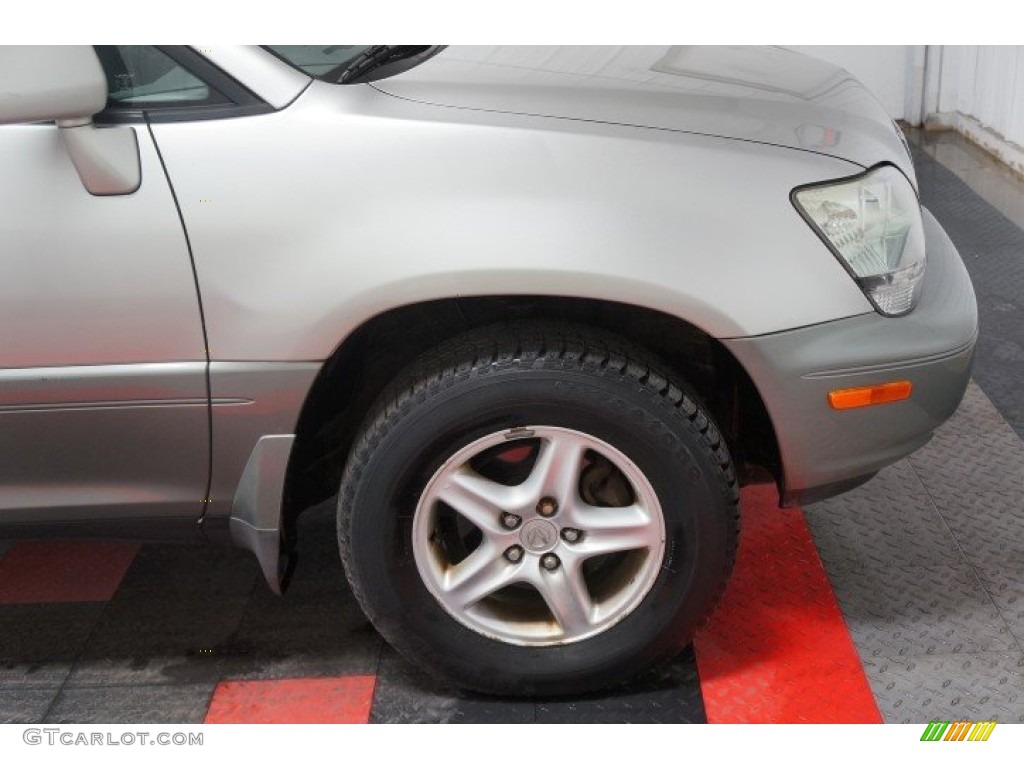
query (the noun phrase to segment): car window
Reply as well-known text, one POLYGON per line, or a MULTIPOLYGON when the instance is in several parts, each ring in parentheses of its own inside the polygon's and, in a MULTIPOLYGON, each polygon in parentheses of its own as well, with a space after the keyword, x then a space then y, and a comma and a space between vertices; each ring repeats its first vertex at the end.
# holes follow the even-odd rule
POLYGON ((174 107, 226 103, 229 99, 194 75, 169 56, 154 46, 95 46, 97 53, 106 75, 108 86, 108 109, 126 108, 135 109, 150 109, 166 106, 174 107))
POLYGON ((288 63, 313 77, 322 78, 330 73, 343 71, 348 64, 371 46, 363 45, 270 45, 263 47, 288 63))

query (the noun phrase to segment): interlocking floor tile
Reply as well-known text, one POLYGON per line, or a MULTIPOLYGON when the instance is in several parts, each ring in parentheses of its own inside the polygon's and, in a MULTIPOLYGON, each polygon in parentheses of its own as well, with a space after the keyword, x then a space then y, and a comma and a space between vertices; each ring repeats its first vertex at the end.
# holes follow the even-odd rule
POLYGON ((999 722, 1024 722, 1024 659, 1017 653, 995 653, 914 655, 896 659, 881 657, 866 660, 865 667, 873 683, 873 690, 888 723, 925 723, 935 720, 995 720, 999 722))
POLYGON ((1024 294, 1024 231, 982 198, 953 173, 915 146, 913 151, 922 201, 943 225, 958 248, 970 273, 978 300, 980 334, 975 353, 974 377, 1007 423, 1024 440, 1024 294))
POLYGON ((69 664, 77 658, 104 609, 103 603, 82 603, 70 604, 44 603, 33 605, 0 605, 0 665, 26 666, 30 668, 42 663, 69 664))
POLYGON ((157 599, 145 597, 118 597, 108 604, 67 681, 68 686, 91 686, 113 681, 120 685, 215 682, 221 676, 225 651, 239 626, 246 607, 246 598, 213 595, 203 598, 198 596, 157 599))
POLYGON ((806 517, 821 557, 829 572, 838 568, 858 570, 958 561, 961 556, 955 539, 908 462, 902 461, 883 470, 868 483, 842 495, 810 506, 806 511, 806 517))
POLYGON ((9 688, 56 689, 64 683, 72 667, 71 659, 63 661, 39 663, 5 662, 0 661, 0 691, 9 688))
POLYGON ((372 712, 372 722, 388 723, 698 723, 706 720, 692 651, 686 651, 677 659, 650 671, 625 685, 581 697, 550 699, 504 699, 461 692, 432 678, 387 648, 382 656, 372 712))
POLYGON ((863 670, 800 509, 777 510, 777 494, 771 485, 745 488, 742 495, 742 535, 736 568, 721 604, 706 628, 699 633, 694 646, 709 723, 879 722, 879 715, 863 670))
POLYGON ((938 653, 1013 651, 1017 647, 1014 637, 972 569, 966 564, 944 563, 931 566, 898 566, 859 571, 838 570, 830 572, 831 580, 851 633, 862 657, 897 657, 938 653))
POLYGON ((226 649, 224 675, 233 679, 260 679, 306 677, 336 677, 348 675, 373 675, 376 670, 383 642, 359 609, 351 593, 346 589, 334 593, 315 595, 288 592, 282 599, 264 590, 253 596, 239 627, 226 649))
POLYGON ((984 564, 978 567, 977 572, 980 580, 1016 639, 1019 648, 1024 649, 1024 561, 1017 561, 1016 564, 1008 565, 1004 563, 984 564))
POLYGON ((206 723, 366 723, 369 719, 374 687, 374 676, 352 676, 347 677, 308 679, 287 679, 268 681, 229 681, 220 683, 215 690, 206 718, 206 723))
POLYGON ((121 542, 45 540, 20 542, 12 546, 0 562, 0 604, 33 604, 55 602, 105 601, 112 597, 138 549, 138 544, 121 542))
POLYGON ((535 721, 535 704, 527 701, 510 701, 464 694, 426 674, 389 648, 382 652, 371 716, 371 723, 422 723, 493 722, 523 723, 535 721))
POLYGON ((704 723, 707 718, 692 650, 688 650, 673 662, 652 670, 626 685, 615 689, 572 700, 539 701, 536 708, 536 721, 542 723, 644 723, 653 724, 704 723))
POLYGON ((125 574, 117 593, 118 598, 142 598, 158 601, 195 597, 206 598, 212 595, 246 597, 253 591, 257 578, 261 578, 255 558, 243 550, 222 546, 191 544, 146 544, 141 549, 125 574))
POLYGON ((57 694, 58 688, 41 689, 37 688, 18 688, 3 686, 0 690, 0 724, 28 724, 41 722, 57 694))
POLYGON ((48 723, 202 723, 214 687, 213 683, 202 685, 154 685, 132 686, 109 685, 93 687, 63 688, 45 717, 48 723))

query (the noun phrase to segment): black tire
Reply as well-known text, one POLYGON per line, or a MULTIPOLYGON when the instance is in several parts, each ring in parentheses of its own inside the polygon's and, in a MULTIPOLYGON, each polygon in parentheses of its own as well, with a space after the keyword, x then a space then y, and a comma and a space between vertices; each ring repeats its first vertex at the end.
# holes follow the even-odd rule
POLYGON ((424 355, 385 391, 367 418, 349 458, 339 493, 338 528, 341 556, 353 591, 370 620, 391 645, 417 664, 463 688, 499 695, 566 695, 609 686, 674 656, 689 644, 718 601, 732 568, 738 541, 738 490, 728 450, 710 416, 687 385, 636 347, 600 331, 572 325, 533 323, 484 328, 459 337, 424 355), (663 565, 645 599, 619 623, 592 637, 568 644, 533 647, 500 642, 475 632, 451 617, 426 588, 415 565, 410 530, 418 498, 435 471, 456 451, 483 435, 526 424, 543 424, 583 431, 619 449, 643 471, 659 498, 665 522, 666 544, 663 565))

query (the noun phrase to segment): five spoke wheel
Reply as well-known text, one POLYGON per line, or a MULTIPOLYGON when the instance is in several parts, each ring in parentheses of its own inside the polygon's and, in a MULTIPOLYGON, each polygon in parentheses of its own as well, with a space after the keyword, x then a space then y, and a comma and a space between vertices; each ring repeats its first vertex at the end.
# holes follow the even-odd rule
POLYGON ((519 645, 545 645, 578 641, 602 631, 624 618, 642 601, 656 579, 664 554, 665 531, 661 508, 652 486, 637 466, 613 446, 576 430, 547 426, 533 426, 490 434, 462 448, 439 468, 427 484, 417 506, 413 524, 413 553, 423 582, 446 611, 464 625, 486 636, 519 645))

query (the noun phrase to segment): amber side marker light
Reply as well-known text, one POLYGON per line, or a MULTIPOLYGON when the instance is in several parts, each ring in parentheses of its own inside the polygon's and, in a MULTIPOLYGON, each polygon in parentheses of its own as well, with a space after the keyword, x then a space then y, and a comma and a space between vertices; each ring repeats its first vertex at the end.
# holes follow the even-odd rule
POLYGON ((828 397, 831 408, 838 410, 843 410, 893 402, 904 400, 910 397, 912 390, 912 385, 910 381, 898 381, 877 385, 830 391, 828 397))

